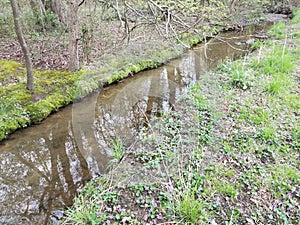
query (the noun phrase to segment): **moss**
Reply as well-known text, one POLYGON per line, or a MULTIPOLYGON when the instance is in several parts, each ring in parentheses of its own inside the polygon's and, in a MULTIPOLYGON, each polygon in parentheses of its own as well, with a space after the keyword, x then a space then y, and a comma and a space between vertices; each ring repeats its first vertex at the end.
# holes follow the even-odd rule
POLYGON ((66 91, 72 100, 75 99, 82 98, 90 93, 94 92, 95 91, 99 88, 102 78, 99 77, 95 75, 95 77, 93 74, 89 72, 89 73, 82 75, 78 80, 74 82, 74 85, 66 90, 66 91))
POLYGON ((190 46, 196 45, 197 44, 202 41, 203 41, 204 38, 203 35, 193 35, 189 33, 185 33, 181 35, 180 40, 184 42, 186 44, 190 46))
POLYGON ((0 140, 2 140, 6 138, 5 132, 6 128, 4 127, 0 127, 0 140))
POLYGON ((14 99, 15 99, 15 102, 20 103, 27 102, 31 100, 31 95, 30 91, 29 91, 25 89, 17 89, 12 91, 7 94, 7 98, 14 99))
POLYGON ((129 70, 133 73, 137 73, 141 70, 138 65, 129 65, 129 70))
MULTIPOLYGON (((1 60, 0 69, 0 76, 5 74, 4 78, 16 79, 16 82, 9 82, 10 85, 3 86, 0 90, 0 116, 1 114, 0 123, 0 140, 4 139, 11 133, 18 129, 26 127, 30 124, 39 122, 45 118, 51 113, 72 102, 77 95, 76 90, 75 81, 80 77, 81 73, 72 73, 65 71, 54 71, 48 70, 44 71, 38 70, 34 70, 35 84, 35 89, 33 93, 25 89, 26 85, 24 81, 26 77, 24 68, 21 64, 7 60, 1 60)), ((6 80, 2 79, 3 83, 6 80)))
POLYGON ((5 85, 9 83, 14 83, 19 81, 20 80, 24 80, 25 78, 25 74, 23 66, 19 63, 13 61, 7 60, 0 60, 0 83, 1 85, 5 85))
POLYGON ((51 111, 52 111, 51 106, 51 104, 43 100, 40 101, 36 103, 29 104, 27 107, 28 111, 30 115, 30 118, 31 122, 36 123, 41 121, 49 115, 50 115, 51 111))
POLYGON ((73 100, 72 96, 60 94, 61 93, 57 93, 52 95, 51 95, 44 99, 37 102, 28 104, 26 108, 27 108, 28 114, 29 112, 31 122, 35 123, 41 121, 48 116, 53 112, 58 110, 60 108, 68 104, 73 100))
POLYGON ((154 68, 158 66, 159 65, 154 62, 155 61, 149 60, 144 60, 138 63, 138 65, 139 70, 142 70, 140 71, 150 68, 154 68))
POLYGON ((53 89, 53 87, 63 87, 63 88, 74 85, 74 83, 78 78, 79 77, 76 73, 72 73, 65 71, 54 71, 49 70, 45 71, 35 71, 34 75, 36 78, 36 83, 35 81, 36 87, 38 87, 48 91, 53 89))
POLYGON ((18 69, 22 68, 22 65, 21 64, 14 61, 8 60, 0 60, 0 73, 8 73, 13 72, 18 69))
POLYGON ((3 127, 5 127, 5 135, 20 128, 20 126, 18 122, 15 118, 9 117, 11 118, 6 118, 8 119, 4 120, 1 122, 3 127))

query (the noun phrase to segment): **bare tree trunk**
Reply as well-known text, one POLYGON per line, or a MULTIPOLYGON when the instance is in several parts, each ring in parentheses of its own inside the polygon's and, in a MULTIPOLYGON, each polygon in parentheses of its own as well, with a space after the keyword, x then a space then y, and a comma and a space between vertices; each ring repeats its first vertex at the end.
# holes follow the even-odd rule
POLYGON ((235 0, 231 0, 229 7, 229 13, 231 14, 233 12, 235 5, 235 0))
POLYGON ((65 6, 62 0, 52 0, 51 3, 51 11, 52 11, 57 15, 60 22, 64 24, 67 24, 65 12, 65 6))
POLYGON ((44 13, 48 10, 56 14, 60 22, 64 24, 67 24, 66 13, 66 8, 63 0, 33 0, 35 1, 44 9, 44 13))
POLYGON ((209 6, 210 3, 209 0, 201 0, 201 6, 204 7, 205 6, 205 2, 207 2, 209 6))
POLYGON ((34 80, 32 72, 32 63, 29 50, 25 41, 23 33, 22 28, 20 21, 20 18, 18 6, 15 0, 10 0, 11 5, 13 13, 15 27, 16 33, 24 55, 26 68, 27 72, 27 83, 26 88, 29 90, 33 90, 34 88, 34 80))
POLYGON ((46 12, 45 6, 44 5, 42 1, 41 0, 37 0, 37 2, 39 6, 42 13, 45 14, 46 12))
POLYGON ((40 3, 40 0, 36 1, 37 0, 30 0, 30 5, 34 15, 36 19, 36 24, 43 29, 41 30, 44 31, 45 31, 44 17, 45 13, 45 9, 41 1, 40 3))
POLYGON ((67 22, 68 26, 68 44, 69 60, 68 67, 69 71, 74 71, 79 70, 80 66, 79 64, 78 47, 78 40, 79 42, 78 33, 78 9, 79 7, 76 1, 69 0, 68 3, 68 18, 67 22))

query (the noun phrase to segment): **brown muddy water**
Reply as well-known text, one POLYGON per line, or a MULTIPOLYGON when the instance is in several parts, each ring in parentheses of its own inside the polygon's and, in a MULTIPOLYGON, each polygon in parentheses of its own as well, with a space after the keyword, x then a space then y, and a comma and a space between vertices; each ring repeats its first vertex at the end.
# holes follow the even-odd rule
POLYGON ((93 177, 105 172, 105 168, 112 156, 111 146, 112 140, 119 139, 124 140, 128 145, 135 138, 140 128, 146 125, 150 117, 173 109, 182 94, 189 85, 197 80, 209 69, 214 67, 222 60, 226 58, 234 59, 244 54, 249 42, 256 36, 261 36, 265 26, 253 26, 241 32, 229 32, 221 34, 216 38, 210 40, 207 45, 200 45, 167 64, 156 69, 142 72, 119 83, 105 88, 98 92, 85 98, 80 102, 71 105, 52 115, 40 124, 15 132, 5 141, 0 144, 0 224, 58 224, 63 215, 63 210, 72 204, 73 199, 85 183, 93 177))

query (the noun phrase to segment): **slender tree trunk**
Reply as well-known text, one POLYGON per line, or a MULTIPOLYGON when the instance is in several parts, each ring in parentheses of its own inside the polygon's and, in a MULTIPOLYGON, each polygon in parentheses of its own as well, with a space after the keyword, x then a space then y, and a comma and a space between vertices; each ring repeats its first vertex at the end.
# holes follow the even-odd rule
POLYGON ((42 1, 40 0, 36 0, 38 5, 39 5, 41 13, 45 15, 46 11, 45 7, 42 1))
POLYGON ((57 15, 60 22, 64 24, 67 24, 65 12, 65 6, 62 0, 52 0, 51 3, 51 11, 52 11, 57 15))
POLYGON ((44 17, 45 13, 45 9, 42 3, 42 2, 34 0, 30 0, 30 2, 31 8, 36 19, 36 23, 40 28, 41 26, 43 33, 45 30, 44 17))
POLYGON ((58 16, 59 21, 64 24, 67 24, 66 17, 66 8, 63 0, 30 0, 38 3, 36 4, 39 4, 42 9, 43 7, 43 12, 45 15, 46 11, 50 11, 54 13, 58 16))
POLYGON ((229 7, 229 13, 231 14, 233 12, 235 5, 235 0, 231 0, 229 7))
POLYGON ((29 90, 33 90, 34 88, 34 80, 32 72, 32 63, 29 50, 28 49, 23 33, 22 28, 20 21, 20 18, 18 6, 16 1, 14 0, 10 0, 11 5, 13 13, 15 27, 16 33, 24 55, 26 68, 27 72, 27 83, 26 88, 29 90))
POLYGON ((201 0, 201 6, 204 7, 205 5, 205 3, 206 1, 209 6, 210 4, 209 0, 201 0))
POLYGON ((69 1, 68 2, 68 22, 67 20, 68 28, 68 44, 69 60, 68 67, 69 71, 74 71, 79 70, 80 66, 79 64, 78 47, 78 43, 79 39, 78 34, 78 11, 79 5, 78 7, 76 0, 75 2, 71 0, 69 1))

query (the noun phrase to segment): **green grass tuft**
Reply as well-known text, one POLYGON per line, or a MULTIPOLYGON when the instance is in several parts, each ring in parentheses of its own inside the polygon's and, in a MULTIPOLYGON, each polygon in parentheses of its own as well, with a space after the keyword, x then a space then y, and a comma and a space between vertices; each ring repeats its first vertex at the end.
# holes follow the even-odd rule
POLYGON ((287 27, 285 22, 279 22, 277 23, 273 26, 272 27, 267 33, 269 35, 278 39, 282 39, 286 38, 287 32, 287 27))
POLYGON ((203 200, 197 199, 195 197, 195 193, 194 195, 193 191, 189 191, 185 193, 180 197, 177 208, 177 212, 181 220, 183 220, 185 225, 194 225, 203 224, 206 220, 209 215, 205 208, 205 203, 201 201, 203 200))
POLYGON ((114 140, 113 140, 111 144, 111 146, 113 157, 115 160, 120 161, 124 155, 125 153, 125 149, 123 141, 119 138, 118 138, 114 140))

